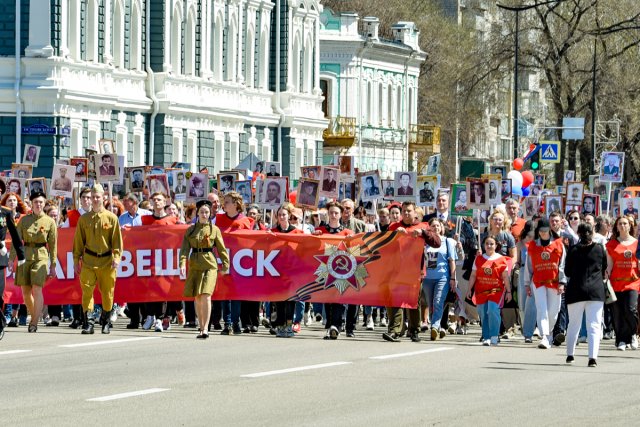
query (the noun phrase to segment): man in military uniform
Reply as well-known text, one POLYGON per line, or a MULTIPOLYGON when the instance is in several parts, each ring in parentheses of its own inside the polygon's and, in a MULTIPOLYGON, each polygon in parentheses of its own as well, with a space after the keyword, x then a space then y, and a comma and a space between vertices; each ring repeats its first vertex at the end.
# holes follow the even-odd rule
MULTIPOLYGON (((21 219, 16 228, 21 237, 25 248, 26 262, 17 267, 15 284, 21 287, 25 305, 31 314, 31 321, 28 328, 29 333, 36 332, 39 315, 42 311, 44 303, 42 289, 48 277, 54 277, 57 261, 57 223, 43 211, 47 197, 42 191, 30 194, 30 199, 32 203, 32 212, 21 219)), ((11 266, 16 256, 16 252, 12 246, 9 265, 11 266)))
MULTIPOLYGON (((0 205, 0 311, 0 340, 4 335, 4 329, 6 320, 4 314, 4 302, 3 297, 6 278, 5 269, 8 265, 9 257, 5 242, 7 229, 9 231, 12 241, 12 245, 17 255, 19 265, 23 264, 25 259, 23 245, 15 225, 12 212, 6 208, 0 205)), ((1 180, 0 190, 4 193, 3 183, 1 180)))
POLYGON ((103 334, 108 334, 111 328, 110 319, 112 309, 117 268, 121 259, 122 249, 122 237, 118 219, 112 212, 104 209, 103 200, 104 190, 100 184, 96 184, 91 189, 92 204, 92 210, 81 216, 78 222, 74 239, 73 254, 75 273, 79 276, 82 292, 82 305, 85 316, 83 320, 83 334, 94 334, 93 304, 93 293, 97 282, 101 293, 103 310, 100 319, 103 334))

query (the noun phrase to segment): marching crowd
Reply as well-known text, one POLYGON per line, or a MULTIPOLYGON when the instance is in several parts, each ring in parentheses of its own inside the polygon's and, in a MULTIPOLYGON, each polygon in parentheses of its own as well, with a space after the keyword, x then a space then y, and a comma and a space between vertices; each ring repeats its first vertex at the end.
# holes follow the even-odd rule
POLYGON ((314 319, 325 324, 327 340, 355 336, 361 314, 364 328, 385 327, 382 339, 397 343, 405 335, 414 342, 421 341, 420 332, 433 341, 445 338, 447 334, 466 334, 469 323, 478 322, 482 325, 481 344, 494 347, 503 339, 516 339, 514 333, 519 330, 527 344, 539 336, 538 348, 546 349, 566 343, 568 364, 573 362, 577 343, 588 343, 588 366, 596 366, 600 341, 614 339, 617 350, 638 349, 638 292, 639 286, 637 224, 633 214, 613 219, 609 216, 556 211, 524 220, 518 200, 511 198, 491 211, 486 229, 478 230, 470 218, 455 217, 449 210, 449 196, 445 191, 437 195, 435 211, 426 213, 414 202, 391 202, 372 215, 349 199, 328 203, 321 209, 306 213, 287 201, 269 217, 255 205, 245 206, 241 195, 233 191, 219 196, 215 191, 196 204, 171 203, 163 193, 152 193, 147 200, 139 200, 139 193, 129 193, 124 198, 110 197, 98 183, 79 192, 79 208, 65 212, 40 192, 31 193, 28 201, 11 192, 2 194, 0 218, 0 265, 15 273, 15 283, 23 289, 24 305, 5 305, 0 328, 28 325, 29 332, 36 332, 41 318, 46 326, 58 326, 62 318, 84 334, 93 334, 96 319, 106 334, 119 314, 129 317, 127 328, 164 331, 177 324, 198 330, 197 338, 206 339, 215 329, 224 335, 257 332, 261 325, 278 337, 292 337, 314 319), (407 233, 424 241, 420 298, 416 309, 286 301, 210 301, 218 275, 228 273, 229 263, 223 235, 241 229, 270 231, 276 233, 336 234, 341 235, 375 231, 407 233), (122 251, 122 228, 155 225, 188 224, 180 251, 180 273, 186 277, 184 295, 195 301, 175 301, 113 305, 116 272, 122 251), (49 277, 55 275, 57 227, 76 227, 72 257, 82 289, 82 304, 70 306, 44 305, 42 289, 49 277), (93 306, 93 289, 97 285, 103 297, 100 309, 93 306), (4 241, 7 231, 12 235, 11 250, 7 253, 4 241))

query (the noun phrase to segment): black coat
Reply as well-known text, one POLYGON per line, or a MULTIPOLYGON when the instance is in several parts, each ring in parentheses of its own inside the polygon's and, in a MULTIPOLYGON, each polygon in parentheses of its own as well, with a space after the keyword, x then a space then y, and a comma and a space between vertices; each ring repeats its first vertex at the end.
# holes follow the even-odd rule
POLYGON ((605 301, 605 291, 604 278, 607 266, 607 257, 605 248, 599 244, 593 243, 587 246, 579 244, 575 245, 569 249, 565 264, 565 275, 569 278, 566 288, 565 300, 567 304, 584 301, 605 301))
MULTIPOLYGON (((24 260, 25 258, 22 240, 16 228, 12 212, 8 209, 4 207, 0 207, 0 243, 5 244, 7 229, 11 236, 12 244, 15 249, 18 260, 24 260)), ((0 270, 7 266, 8 259, 8 254, 0 260, 0 270)))

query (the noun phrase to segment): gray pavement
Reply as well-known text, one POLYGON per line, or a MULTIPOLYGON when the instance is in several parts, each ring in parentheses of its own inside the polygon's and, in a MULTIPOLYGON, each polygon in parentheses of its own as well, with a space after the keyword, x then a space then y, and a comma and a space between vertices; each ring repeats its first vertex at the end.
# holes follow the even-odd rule
POLYGON ((273 337, 262 327, 258 334, 234 336, 213 335, 206 341, 195 340, 195 331, 175 326, 164 333, 125 330, 126 320, 119 319, 111 335, 84 336, 63 324, 55 328, 40 327, 37 334, 27 334, 27 327, 11 328, 0 343, 0 384, 4 393, 0 405, 3 420, 19 426, 110 425, 210 425, 269 426, 330 425, 418 426, 442 424, 517 425, 582 425, 603 422, 609 425, 635 424, 638 417, 638 382, 640 378, 640 351, 616 351, 611 340, 603 342, 597 368, 587 368, 586 344, 579 345, 574 366, 565 365, 565 346, 541 351, 533 344, 525 344, 519 335, 493 348, 479 345, 479 327, 471 327, 469 336, 454 335, 438 341, 389 343, 381 340, 382 329, 358 331, 355 340, 342 336, 336 341, 324 341, 321 325, 315 323, 290 340, 273 337))

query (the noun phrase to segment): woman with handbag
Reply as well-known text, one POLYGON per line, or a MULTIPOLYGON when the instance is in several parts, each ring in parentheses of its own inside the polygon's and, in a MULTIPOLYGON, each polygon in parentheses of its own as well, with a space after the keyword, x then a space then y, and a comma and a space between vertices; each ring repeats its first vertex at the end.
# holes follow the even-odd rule
POLYGON ((455 240, 445 237, 445 227, 441 220, 437 218, 432 218, 428 223, 441 238, 441 245, 436 248, 425 246, 426 274, 422 284, 427 304, 430 310, 431 338, 432 341, 442 338, 446 335, 445 329, 441 327, 441 322, 445 305, 445 301, 450 290, 455 292, 456 284, 456 264, 457 256, 455 240))
POLYGON ((509 271, 508 258, 497 252, 497 242, 494 236, 486 236, 483 241, 484 253, 476 257, 469 282, 470 286, 467 295, 469 299, 475 294, 475 298, 482 325, 482 344, 486 346, 498 346, 498 336, 500 329, 500 310, 503 300, 508 302, 512 300, 511 291, 511 285, 509 281, 509 271))
POLYGON ((631 225, 627 217, 623 216, 617 219, 614 224, 611 238, 607 244, 608 276, 618 301, 613 304, 613 321, 617 350, 624 351, 628 346, 635 351, 638 347, 637 331, 638 323, 638 290, 640 286, 640 272, 638 266, 638 240, 630 234, 631 225))
POLYGON ((537 348, 544 349, 550 349, 552 340, 551 331, 557 320, 560 309, 562 295, 566 282, 564 271, 566 253, 562 240, 556 233, 551 230, 549 220, 541 217, 536 227, 534 240, 528 243, 527 249, 528 255, 524 272, 525 289, 528 296, 534 295, 537 313, 537 320, 539 331, 543 336, 537 348))
POLYGON ((569 315, 569 323, 567 332, 567 363, 573 363, 575 349, 582 323, 583 312, 586 316, 589 367, 596 367, 601 333, 605 295, 604 279, 607 268, 607 254, 603 246, 593 241, 593 227, 587 223, 581 223, 578 227, 577 232, 580 239, 578 244, 573 246, 569 251, 566 260, 565 273, 568 278, 565 296, 569 315))

